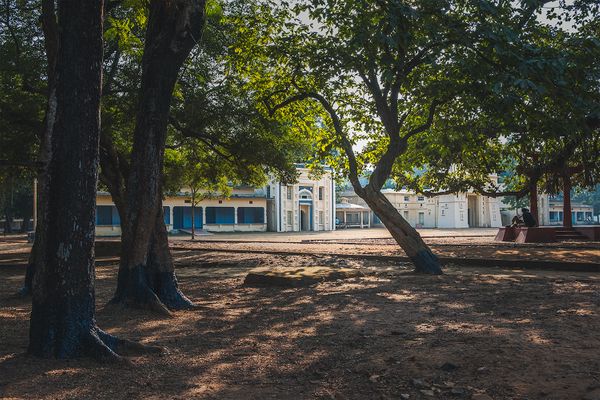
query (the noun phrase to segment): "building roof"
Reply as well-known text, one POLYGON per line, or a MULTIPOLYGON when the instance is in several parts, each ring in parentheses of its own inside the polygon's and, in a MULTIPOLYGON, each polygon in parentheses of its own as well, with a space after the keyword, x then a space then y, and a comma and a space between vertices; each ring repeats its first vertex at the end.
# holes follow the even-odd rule
POLYGON ((365 207, 360 205, 349 203, 337 203, 336 205, 336 209, 343 210, 353 210, 358 211, 363 210, 367 210, 369 209, 365 207))

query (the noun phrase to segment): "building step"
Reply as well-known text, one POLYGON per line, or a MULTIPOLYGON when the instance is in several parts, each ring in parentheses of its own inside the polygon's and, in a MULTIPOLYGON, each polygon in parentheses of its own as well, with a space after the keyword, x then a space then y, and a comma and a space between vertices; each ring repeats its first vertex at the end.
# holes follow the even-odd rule
POLYGON ((586 236, 579 232, 571 228, 562 228, 564 229, 556 230, 555 232, 555 236, 556 240, 561 241, 565 240, 582 241, 587 241, 589 240, 586 236))

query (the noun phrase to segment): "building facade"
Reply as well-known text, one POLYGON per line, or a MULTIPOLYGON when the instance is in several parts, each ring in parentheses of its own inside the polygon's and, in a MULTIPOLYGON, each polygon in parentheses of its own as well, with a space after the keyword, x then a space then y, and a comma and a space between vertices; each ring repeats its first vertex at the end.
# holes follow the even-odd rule
MULTIPOLYGON (((327 169, 323 175, 317 178, 311 176, 308 169, 298 166, 298 183, 291 185, 284 185, 274 180, 270 180, 266 187, 258 188, 248 186, 234 187, 229 197, 204 198, 194 206, 192 219, 192 201, 189 191, 183 190, 176 194, 165 197, 163 201, 164 220, 168 231, 172 233, 188 233, 194 224, 195 229, 210 232, 254 232, 275 231, 279 232, 294 231, 319 231, 335 229, 334 217, 335 193, 331 168, 327 169)), ((119 214, 108 192, 97 192, 96 232, 98 236, 117 236, 121 234, 119 214)))
MULTIPOLYGON (((539 225, 563 225, 563 201, 561 197, 544 194, 538 194, 538 211, 539 225)), ((573 225, 584 225, 598 223, 594 219, 593 210, 593 206, 572 202, 571 205, 571 219, 573 225)))
POLYGON ((309 169, 302 167, 297 167, 298 175, 297 183, 290 185, 285 185, 280 182, 272 181, 266 188, 268 230, 278 232, 319 231, 335 230, 335 183, 333 177, 333 172, 330 168, 326 168, 323 174, 318 177, 312 176, 309 169))
MULTIPOLYGON (((463 193, 433 197, 428 197, 404 190, 397 191, 390 189, 385 189, 381 191, 403 217, 414 227, 421 228, 458 228, 481 227, 502 227, 499 199, 484 196, 474 193, 463 193)), ((346 202, 369 208, 364 201, 352 191, 343 193, 342 197, 346 202)), ((381 220, 370 210, 368 227, 373 226, 382 226, 381 220)), ((338 220, 347 206, 338 203, 338 220)))

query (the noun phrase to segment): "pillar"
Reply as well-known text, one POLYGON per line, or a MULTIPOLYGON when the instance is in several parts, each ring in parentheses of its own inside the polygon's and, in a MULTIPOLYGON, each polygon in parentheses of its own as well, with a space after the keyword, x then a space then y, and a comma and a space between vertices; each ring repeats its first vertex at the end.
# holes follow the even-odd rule
MULTIPOLYGON (((170 205, 172 206, 169 206, 169 219, 171 227, 171 229, 173 229, 174 223, 174 206, 170 205)), ((204 221, 203 222, 204 224, 204 221)))

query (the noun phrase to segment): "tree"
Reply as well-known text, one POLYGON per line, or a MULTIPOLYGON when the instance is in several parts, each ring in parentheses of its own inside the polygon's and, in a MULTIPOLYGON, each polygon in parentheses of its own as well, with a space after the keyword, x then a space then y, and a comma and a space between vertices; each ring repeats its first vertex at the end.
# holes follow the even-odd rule
POLYGON ((442 269, 437 258, 423 241, 417 231, 410 226, 381 192, 381 188, 413 143, 430 130, 440 115, 448 115, 465 103, 470 105, 493 93, 487 78, 498 66, 488 60, 500 46, 509 46, 542 4, 516 4, 463 1, 458 3, 439 0, 425 0, 408 3, 389 1, 367 3, 352 1, 325 0, 296 5, 291 12, 268 2, 248 7, 248 17, 239 21, 240 39, 236 46, 239 57, 232 62, 238 69, 247 73, 248 85, 256 89, 264 99, 266 112, 276 117, 313 110, 313 122, 324 127, 317 139, 328 159, 346 172, 355 191, 377 215, 420 272, 439 274, 442 269), (365 170, 371 171, 367 185, 361 185, 359 178, 365 170), (341 149, 341 153, 330 152, 332 148, 341 149))
POLYGON ((0 138, 0 156, 9 166, 5 173, 30 176, 29 172, 23 171, 24 167, 37 174, 39 191, 38 200, 40 210, 36 228, 37 233, 30 256, 24 284, 20 294, 29 294, 36 265, 42 261, 40 251, 43 239, 44 214, 46 186, 45 181, 46 167, 50 158, 51 147, 50 142, 56 107, 54 69, 58 43, 58 36, 54 0, 49 0, 20 2, 5 1, 3 25, 7 28, 2 30, 1 36, 2 50, 0 79, 3 86, 0 111, 0 128, 2 132, 0 138), (15 166, 20 168, 17 173, 15 166))
MULTIPOLYGON (((154 49, 161 48, 157 40, 168 42, 168 36, 155 36, 159 23, 165 31, 172 22, 151 5, 144 45, 129 37, 135 29, 128 23, 116 22, 121 20, 109 19, 114 28, 107 28, 107 36, 119 42, 115 49, 108 45, 111 60, 105 67, 107 74, 104 119, 105 123, 101 140, 101 180, 110 192, 121 217, 122 231, 122 257, 117 291, 112 302, 137 307, 149 307, 162 313, 193 306, 178 289, 163 220, 161 199, 164 192, 177 191, 190 183, 180 165, 189 160, 191 149, 202 162, 191 170, 205 186, 223 186, 223 181, 248 183, 264 181, 267 171, 287 177, 292 175, 294 156, 303 149, 296 136, 289 134, 291 130, 288 125, 273 122, 261 115, 248 93, 240 90, 241 85, 236 77, 226 73, 221 58, 230 37, 229 28, 222 23, 221 10, 216 3, 210 3, 208 13, 207 32, 200 43, 200 33, 203 17, 195 7, 189 15, 194 29, 177 48, 181 53, 166 55, 154 49), (131 83, 136 74, 136 62, 140 57, 142 62, 142 82, 139 96, 131 95, 139 89, 131 83), (149 73, 150 65, 157 64, 164 68, 165 58, 178 63, 156 77, 149 73), (153 85, 158 78, 170 80, 160 93, 145 91, 145 87, 153 85), (159 115, 151 116, 145 108, 159 100, 162 107, 159 115), (130 122, 128 113, 137 108, 138 116, 134 127, 130 122), (148 143, 149 122, 154 127, 152 144, 148 143), (152 185, 140 185, 142 181, 152 180, 152 185), (153 225, 147 219, 155 213, 153 225), (185 51, 192 57, 183 57, 185 51), (139 236, 136 229, 144 234, 139 236)), ((126 11, 132 21, 145 21, 145 11, 126 11)))
POLYGON ((99 113, 101 86, 103 1, 81 3, 65 0, 58 0, 59 45, 56 66, 56 116, 51 143, 53 149, 48 168, 47 183, 48 188, 44 232, 45 238, 41 252, 43 259, 34 275, 29 351, 33 355, 43 357, 71 358, 86 354, 104 360, 120 360, 116 352, 136 344, 115 338, 98 328, 95 320, 94 270, 95 206, 98 166, 99 113))
MULTIPOLYGON (((175 84, 183 64, 200 39, 205 19, 205 1, 182 0, 174 2, 151 1, 149 7, 141 71, 141 83, 139 91, 131 157, 127 173, 109 181, 108 186, 121 215, 122 245, 121 259, 116 293, 112 302, 139 307, 148 307, 166 314, 170 309, 190 308, 193 304, 179 290, 169 249, 162 209, 162 179, 163 159, 167 134, 168 116, 175 84)), ((119 169, 105 164, 102 169, 119 169)))
POLYGON ((579 184, 589 187, 593 186, 598 166, 598 137, 590 123, 598 112, 598 86, 600 75, 595 61, 600 55, 596 21, 584 20, 566 31, 559 27, 533 20, 520 35, 509 42, 496 44, 494 53, 486 56, 486 61, 497 68, 485 79, 490 89, 489 95, 462 99, 457 108, 440 114, 430 130, 417 138, 410 144, 401 162, 395 164, 392 175, 397 183, 428 195, 472 190, 490 196, 510 194, 519 197, 528 194, 532 213, 537 216, 537 190, 553 193, 560 192, 558 180, 563 180, 565 166, 568 166, 569 175, 576 174, 579 184), (504 171, 502 185, 490 182, 489 171, 504 171))

